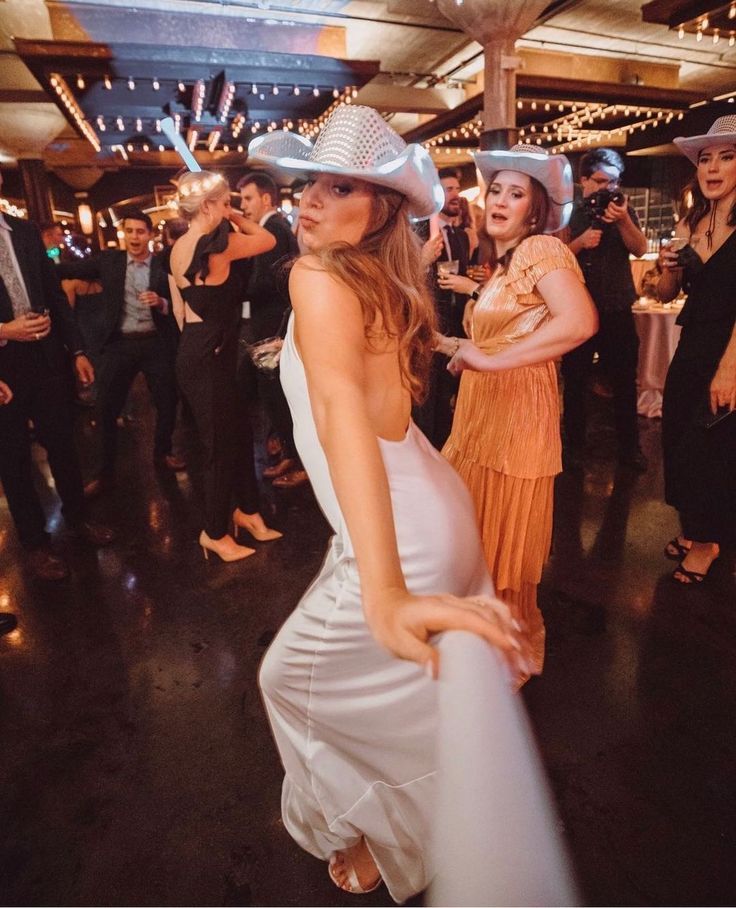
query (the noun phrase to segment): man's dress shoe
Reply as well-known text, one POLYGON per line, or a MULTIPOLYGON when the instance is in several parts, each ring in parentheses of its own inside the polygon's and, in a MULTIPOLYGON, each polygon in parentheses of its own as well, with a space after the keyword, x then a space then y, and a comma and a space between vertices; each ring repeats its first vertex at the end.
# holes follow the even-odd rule
POLYGON ((84 497, 87 499, 93 499, 112 490, 114 486, 114 481, 110 478, 102 476, 87 482, 84 486, 84 497))
POLYGON ((0 636, 8 633, 15 629, 17 625, 17 621, 16 616, 10 613, 0 613, 0 636))
POLYGON ((181 458, 172 454, 165 455, 157 455, 154 459, 155 466, 175 472, 185 471, 187 467, 186 462, 181 458))
POLYGON ((67 563, 63 558, 44 548, 40 548, 34 550, 29 553, 27 559, 29 567, 35 576, 39 579, 49 581, 57 581, 66 578, 69 574, 69 569, 67 563))
POLYGON ((108 527, 91 521, 84 521, 71 527, 76 535, 83 540, 93 546, 98 547, 106 546, 114 541, 115 537, 114 531, 108 527))

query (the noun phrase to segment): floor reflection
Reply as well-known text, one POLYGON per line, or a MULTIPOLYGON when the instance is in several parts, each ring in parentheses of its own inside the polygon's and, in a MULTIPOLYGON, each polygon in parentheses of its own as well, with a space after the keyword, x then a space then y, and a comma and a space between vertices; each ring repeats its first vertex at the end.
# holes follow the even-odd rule
MULTIPOLYGON (((144 391, 134 400, 136 419, 120 430, 121 472, 117 490, 94 504, 95 516, 119 530, 116 544, 93 552, 66 533, 41 458, 37 477, 57 545, 69 559, 73 575, 61 584, 37 584, 26 574, 4 502, 0 502, 0 610, 18 614, 19 629, 0 639, 0 786, 0 874, 3 904, 167 904, 353 905, 329 883, 323 865, 300 851, 287 836, 279 819, 280 773, 255 678, 262 654, 322 561, 328 529, 307 489, 265 497, 270 522, 286 535, 241 564, 204 563, 198 545, 196 454, 190 474, 166 475, 149 464, 152 428, 144 391)), ((688 591, 671 584, 661 547, 676 531, 674 514, 663 505, 658 458, 658 423, 641 423, 652 470, 641 478, 618 472, 608 455, 610 437, 593 427, 592 455, 583 475, 558 477, 553 554, 539 592, 549 634, 545 672, 523 691, 588 904, 728 904, 735 889, 736 850, 733 795, 736 617, 734 579, 724 562, 704 586, 688 591)), ((83 416, 80 433, 85 472, 92 475, 97 450, 83 416)), ((366 906, 386 904, 385 890, 361 898, 366 906)))

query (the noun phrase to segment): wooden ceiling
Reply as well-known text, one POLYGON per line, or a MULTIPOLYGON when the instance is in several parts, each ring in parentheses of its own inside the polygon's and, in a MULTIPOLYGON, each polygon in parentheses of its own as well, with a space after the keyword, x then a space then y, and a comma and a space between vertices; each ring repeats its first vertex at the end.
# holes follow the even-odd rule
MULTIPOLYGON (((408 138, 426 142, 441 162, 464 161, 481 128, 483 48, 443 17, 431 0, 166 0, 147 0, 145 7, 120 0, 6 0, 0 7, 0 124, 0 161, 38 153, 58 172, 83 166, 101 170, 131 166, 172 166, 176 160, 155 126, 166 113, 179 118, 181 128, 205 166, 229 162, 255 133, 271 128, 309 128, 339 99, 374 105, 408 138)), ((518 42, 517 122, 530 140, 564 151, 574 143, 641 144, 646 133, 659 153, 668 150, 667 129, 717 98, 726 101, 736 90, 736 48, 729 42, 732 4, 655 0, 641 7, 640 0, 555 0, 518 42)))

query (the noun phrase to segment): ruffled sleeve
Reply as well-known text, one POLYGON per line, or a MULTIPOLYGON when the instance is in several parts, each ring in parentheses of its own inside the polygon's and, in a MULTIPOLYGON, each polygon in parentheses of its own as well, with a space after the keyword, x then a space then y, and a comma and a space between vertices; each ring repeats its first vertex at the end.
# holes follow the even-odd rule
POLYGON ((533 293, 538 282, 547 274, 555 270, 566 269, 572 270, 581 282, 585 282, 577 260, 569 248, 556 237, 544 235, 535 235, 524 240, 517 248, 512 258, 506 278, 506 284, 516 296, 526 296, 533 293))
POLYGON ((191 284, 195 284, 197 276, 204 282, 209 274, 209 255, 223 252, 227 248, 229 235, 233 228, 228 220, 224 220, 211 232, 204 235, 198 240, 192 260, 184 275, 191 284))

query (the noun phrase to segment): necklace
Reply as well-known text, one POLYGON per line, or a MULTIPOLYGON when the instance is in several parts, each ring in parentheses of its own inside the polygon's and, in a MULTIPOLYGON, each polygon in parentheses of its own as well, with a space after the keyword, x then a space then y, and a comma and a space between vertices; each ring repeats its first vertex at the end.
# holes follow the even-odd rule
POLYGON ((716 215, 718 203, 718 199, 712 203, 708 227, 705 233, 707 246, 708 250, 711 251, 713 247, 713 235, 716 225, 716 215))

